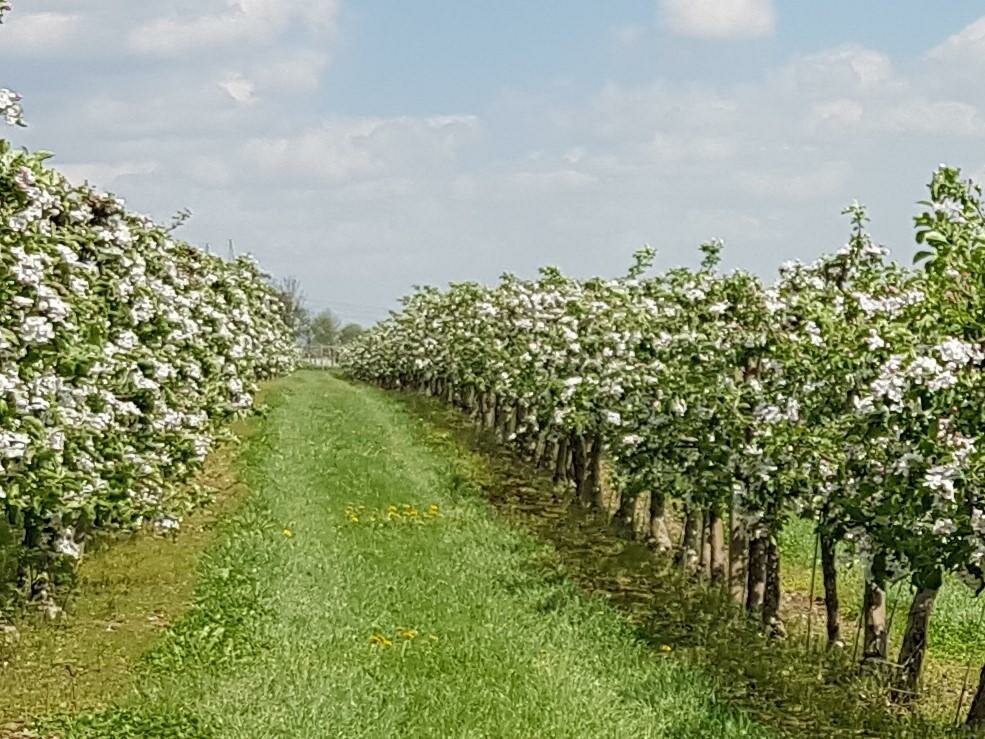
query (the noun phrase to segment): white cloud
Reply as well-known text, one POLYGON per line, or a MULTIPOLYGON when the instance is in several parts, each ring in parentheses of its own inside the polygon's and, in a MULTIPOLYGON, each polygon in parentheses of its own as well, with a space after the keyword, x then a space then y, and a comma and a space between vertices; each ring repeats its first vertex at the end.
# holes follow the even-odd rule
POLYGON ((121 161, 111 164, 95 162, 81 162, 62 165, 60 168, 64 175, 72 182, 79 184, 87 182, 94 186, 107 190, 113 190, 120 179, 130 176, 139 175, 152 175, 157 171, 160 165, 157 161, 149 160, 142 161, 121 161))
MULTIPOLYGON (((526 274, 549 262, 576 273, 612 273, 625 267, 633 250, 646 241, 658 247, 662 266, 695 260, 695 244, 711 236, 727 238, 726 260, 768 273, 784 258, 808 258, 841 245, 847 231, 839 210, 856 196, 870 204, 878 237, 907 249, 911 209, 931 168, 941 159, 985 172, 985 103, 978 86, 953 82, 972 66, 962 54, 975 47, 969 31, 929 59, 890 55, 860 46, 842 46, 792 58, 730 84, 688 73, 685 83, 671 70, 635 84, 613 82, 597 89, 574 80, 564 103, 539 88, 502 95, 474 110, 421 105, 411 115, 370 113, 331 113, 335 98, 318 92, 336 54, 336 0, 135 3, 130 0, 36 0, 31 12, 70 15, 75 25, 68 36, 50 21, 45 64, 63 63, 57 74, 33 75, 33 60, 4 56, 5 79, 21 86, 30 107, 31 129, 12 131, 15 144, 54 150, 69 175, 124 194, 136 206, 164 219, 185 205, 196 214, 182 235, 199 243, 224 244, 228 238, 256 253, 271 272, 301 276, 316 309, 337 300, 380 307, 415 284, 462 279, 494 280, 504 269, 526 274), (191 38, 151 42, 141 34, 163 27, 190 30, 191 38), (217 17, 231 21, 231 28, 216 27, 217 17)), ((738 38, 773 28, 772 8, 764 3, 714 3, 690 2, 689 35, 738 38), (763 11, 755 13, 699 16, 711 6, 763 11)), ((10 35, 28 15, 15 13, 0 33, 0 55, 8 54, 10 35)), ((626 27, 621 41, 636 44, 637 29, 626 27)), ((620 34, 604 36, 599 41, 619 44, 620 34)))
POLYGON ((243 150, 243 158, 268 174, 275 173, 303 178, 307 181, 338 184, 369 178, 392 177, 424 166, 433 170, 442 162, 453 160, 459 150, 477 136, 481 125, 475 116, 447 116, 413 117, 404 116, 391 118, 359 118, 330 120, 296 134, 279 137, 257 137, 246 143, 243 150))
POLYGON ((847 161, 822 163, 814 171, 803 171, 799 169, 783 170, 745 171, 736 173, 736 180, 740 187, 759 197, 767 198, 771 201, 786 201, 806 203, 842 192, 853 174, 853 168, 847 161))
POLYGON ((231 98, 237 102, 247 104, 252 103, 256 101, 256 88, 255 83, 239 74, 235 74, 218 83, 220 88, 228 94, 231 98))
POLYGON ((829 93, 836 92, 843 94, 848 92, 857 93, 883 92, 896 83, 892 61, 888 56, 880 52, 857 46, 844 46, 798 57, 785 66, 779 76, 782 82, 801 94, 829 93))
POLYGON ((194 13, 183 13, 154 18, 133 29, 128 36, 130 47, 136 51, 149 54, 172 56, 206 48, 214 49, 239 44, 269 44, 294 22, 301 22, 320 31, 330 30, 337 14, 337 0, 226 0, 221 4, 213 0, 204 0, 198 3, 194 13))
POLYGON ((16 16, 16 23, 8 23, 3 30, 2 50, 4 55, 16 56, 49 54, 52 50, 65 43, 79 27, 79 17, 69 13, 46 11, 44 12, 27 13, 16 16))
POLYGON ((772 35, 775 29, 776 18, 771 0, 661 0, 660 5, 664 23, 673 33, 683 36, 708 39, 748 39, 772 35))
POLYGON ((306 93, 316 90, 330 62, 330 56, 325 52, 313 49, 303 49, 287 53, 256 67, 252 75, 256 80, 259 87, 274 92, 306 93))
POLYGON ((970 61, 985 63, 985 17, 982 17, 947 39, 927 52, 928 58, 936 60, 949 61, 970 61))

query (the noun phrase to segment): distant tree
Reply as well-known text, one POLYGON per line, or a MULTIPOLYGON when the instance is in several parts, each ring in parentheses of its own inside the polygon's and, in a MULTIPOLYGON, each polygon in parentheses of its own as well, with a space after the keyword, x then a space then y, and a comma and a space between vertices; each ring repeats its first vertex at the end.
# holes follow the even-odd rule
POLYGON ((341 325, 339 319, 329 310, 324 310, 311 319, 310 324, 310 343, 316 345, 333 345, 339 342, 341 325))
POLYGON ((361 325, 353 323, 349 323, 340 330, 338 340, 340 344, 347 344, 358 338, 366 330, 361 325))
POLYGON ((304 344, 310 343, 310 314, 306 306, 306 299, 299 280, 293 277, 286 277, 275 285, 284 307, 284 313, 285 319, 293 331, 299 343, 304 344))

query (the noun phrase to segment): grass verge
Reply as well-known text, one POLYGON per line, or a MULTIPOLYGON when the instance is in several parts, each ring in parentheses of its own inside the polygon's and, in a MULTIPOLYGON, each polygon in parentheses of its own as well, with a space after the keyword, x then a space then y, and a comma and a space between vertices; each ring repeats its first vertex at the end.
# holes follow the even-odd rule
MULTIPOLYGON (((217 522, 236 508, 244 495, 235 473, 236 444, 223 444, 210 455, 196 482, 215 493, 212 501, 186 518, 179 532, 166 537, 147 532, 105 538, 82 560, 74 588, 66 595, 63 615, 53 622, 35 610, 25 609, 14 618, 16 630, 0 648, 0 736, 17 731, 20 726, 53 713, 100 710, 131 685, 142 657, 190 607, 196 583, 197 561, 215 538, 217 522)), ((232 430, 238 440, 246 440, 256 427, 255 418, 234 423, 232 430)))
POLYGON ((764 737, 770 735, 741 713, 718 701, 702 671, 667 650, 648 646, 627 620, 601 598, 586 597, 561 568, 555 549, 492 515, 475 482, 486 475, 481 463, 397 401, 374 389, 347 384, 323 372, 300 372, 280 383, 268 418, 240 455, 240 474, 254 492, 238 512, 223 524, 220 540, 203 560, 195 604, 148 656, 137 686, 108 710, 73 715, 42 727, 66 737, 589 737, 764 737))

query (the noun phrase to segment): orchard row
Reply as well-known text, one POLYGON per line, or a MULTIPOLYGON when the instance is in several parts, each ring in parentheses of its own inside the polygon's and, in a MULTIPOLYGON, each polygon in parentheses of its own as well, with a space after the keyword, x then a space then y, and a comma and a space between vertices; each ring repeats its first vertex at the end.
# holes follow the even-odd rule
MULTIPOLYGON (((701 267, 652 274, 652 251, 642 250, 624 278, 575 280, 547 267, 532 281, 507 275, 493 288, 469 282, 419 290, 355 346, 345 361, 352 374, 387 386, 424 390, 458 404, 562 479, 570 480, 580 500, 628 521, 661 549, 675 548, 682 563, 721 584, 772 633, 781 633, 778 534, 790 517, 809 518, 816 525, 826 595, 829 644, 841 643, 835 552, 839 547, 860 558, 865 570, 863 661, 889 663, 885 606, 886 582, 907 576, 917 588, 906 636, 898 658, 896 697, 910 698, 918 685, 931 609, 946 572, 955 574, 978 592, 985 582, 985 457, 980 440, 985 423, 985 220, 981 189, 944 166, 935 173, 915 231, 922 248, 912 269, 896 263, 867 236, 865 211, 857 204, 848 209, 852 233, 845 247, 810 264, 786 263, 769 285, 748 272, 719 270, 721 242, 704 243, 701 267), (667 518, 671 508, 685 511, 680 534, 667 518), (602 477, 610 468, 616 497, 602 477)), ((978 699, 971 720, 981 720, 985 705, 978 699)))
POLYGON ((3 572, 5 579, 15 574, 23 588, 44 597, 52 568, 81 556, 86 539, 97 529, 153 524, 163 529, 176 528, 197 495, 184 483, 198 469, 225 422, 250 409, 258 381, 291 369, 295 350, 292 333, 284 321, 281 297, 249 258, 225 261, 171 237, 170 231, 125 208, 123 201, 85 186, 74 186, 44 163, 45 155, 16 151, 0 140, 0 542, 19 542, 16 572, 3 572))

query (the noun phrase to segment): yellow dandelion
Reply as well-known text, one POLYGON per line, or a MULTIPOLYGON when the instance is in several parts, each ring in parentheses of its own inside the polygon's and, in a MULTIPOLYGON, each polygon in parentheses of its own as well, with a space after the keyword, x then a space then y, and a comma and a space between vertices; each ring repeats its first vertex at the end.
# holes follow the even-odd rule
POLYGON ((375 633, 368 639, 371 645, 383 648, 391 647, 393 644, 392 640, 385 635, 380 633, 375 633))
POLYGON ((664 644, 660 647, 660 652, 668 653, 672 651, 672 647, 670 645, 664 644))
POLYGON ((284 528, 282 533, 285 537, 290 538, 294 536, 294 533, 292 529, 288 528, 284 528))
POLYGON ((397 634, 404 639, 409 640, 416 638, 419 634, 418 630, 412 629, 402 628, 398 628, 397 634))

